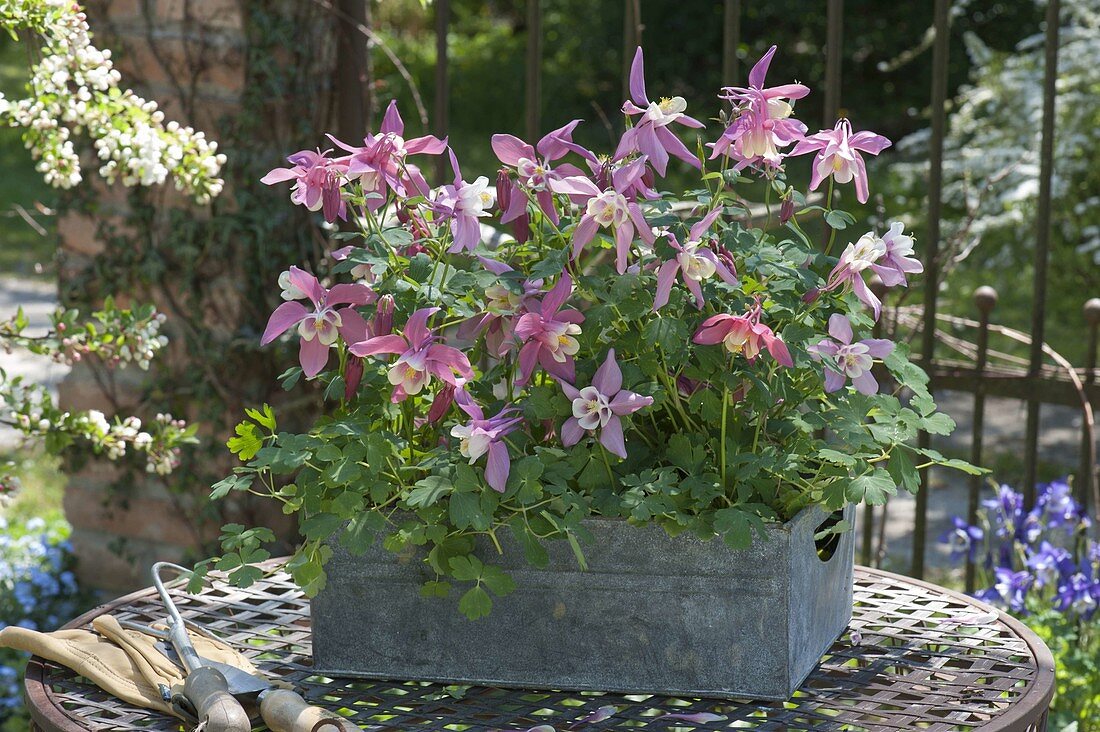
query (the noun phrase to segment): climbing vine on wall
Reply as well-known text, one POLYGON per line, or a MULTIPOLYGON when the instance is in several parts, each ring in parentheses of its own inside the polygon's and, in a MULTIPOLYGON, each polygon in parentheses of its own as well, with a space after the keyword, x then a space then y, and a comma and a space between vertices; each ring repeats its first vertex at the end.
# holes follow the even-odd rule
MULTIPOLYGON (((160 191, 129 191, 125 217, 107 215, 103 195, 86 190, 68 197, 67 210, 95 216, 104 251, 89 260, 63 252, 61 294, 66 305, 89 307, 111 292, 133 292, 157 303, 169 316, 166 326, 173 344, 161 367, 142 383, 140 400, 152 411, 173 409, 202 426, 200 444, 184 457, 184 468, 166 482, 193 527, 219 526, 229 517, 195 497, 205 495, 225 458, 224 444, 233 419, 246 405, 281 400, 293 420, 294 406, 270 391, 280 357, 257 348, 259 333, 272 306, 270 285, 289 264, 303 257, 323 270, 325 245, 308 213, 287 207, 281 194, 257 183, 287 149, 298 149, 317 138, 331 115, 334 102, 329 82, 333 60, 331 13, 309 2, 242 0, 243 30, 241 38, 244 80, 239 105, 216 122, 220 150, 226 155, 224 192, 201 210, 160 191)), ((173 81, 183 110, 201 109, 204 102, 193 79, 203 72, 203 53, 188 53, 196 61, 192 69, 172 67, 173 81)), ((187 0, 182 12, 186 34, 198 50, 215 30, 199 21, 196 0, 187 0)), ((110 374, 94 366, 108 396, 121 396, 134 386, 113 383, 110 374)), ((131 472, 114 486, 123 499, 139 484, 140 475, 131 472)), ((251 518, 248 503, 229 507, 236 518, 251 518)), ((147 1, 147 24, 156 22, 147 1)), ((126 53, 126 39, 119 32, 121 53, 126 53)), ((112 32, 109 20, 101 25, 112 32)))

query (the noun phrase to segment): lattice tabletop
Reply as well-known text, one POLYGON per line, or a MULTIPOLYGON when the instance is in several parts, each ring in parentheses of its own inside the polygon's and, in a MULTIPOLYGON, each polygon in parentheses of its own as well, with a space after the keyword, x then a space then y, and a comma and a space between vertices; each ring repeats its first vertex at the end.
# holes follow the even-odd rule
MULTIPOLYGON (((1001 612, 990 621, 991 608, 964 595, 886 572, 856 567, 852 630, 838 641, 790 702, 737 702, 670 697, 449 686, 424 682, 329 679, 312 673, 309 604, 286 574, 278 573, 245 590, 218 585, 195 597, 173 592, 182 613, 232 643, 265 672, 292 682, 309 701, 349 716, 363 729, 381 732, 526 730, 544 724, 558 731, 657 730, 676 732, 736 729, 779 730, 1043 730, 1054 685, 1053 659, 1044 644, 1022 624, 1001 612), (695 722, 676 715, 699 715, 695 722)), ((180 730, 177 720, 120 703, 58 665, 35 658, 28 665, 26 691, 33 720, 41 730, 180 730)), ((164 613, 152 590, 136 593, 95 609, 66 627, 82 627, 103 612, 144 623, 161 619, 164 613)))

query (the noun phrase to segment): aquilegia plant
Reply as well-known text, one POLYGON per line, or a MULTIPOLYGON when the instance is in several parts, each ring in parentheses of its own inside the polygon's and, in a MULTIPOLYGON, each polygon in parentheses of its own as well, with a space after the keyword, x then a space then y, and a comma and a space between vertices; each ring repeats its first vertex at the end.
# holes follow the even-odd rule
POLYGON ((951 545, 953 559, 969 559, 982 569, 989 586, 977 593, 977 597, 1022 615, 1050 608, 1068 616, 1086 621, 1092 619, 1100 605, 1100 544, 1089 537, 1088 530, 1092 524, 1082 505, 1073 496, 1072 487, 1064 480, 1038 486, 1036 505, 1026 512, 1023 495, 1008 486, 1000 486, 995 497, 983 501, 977 525, 970 525, 960 517, 954 517, 954 529, 941 536, 941 541, 951 545))
MULTIPOLYGON (((717 141, 704 143, 704 124, 686 115, 683 98, 651 100, 638 49, 623 110, 628 127, 612 156, 598 155, 573 141, 576 120, 532 142, 495 134, 491 144, 502 165, 495 182, 465 174, 445 139, 407 138, 396 105, 391 102, 378 133, 336 143, 342 151, 298 151, 263 181, 290 187, 291 202, 361 226, 357 242, 331 253, 336 264, 324 279, 292 265, 280 280, 283 302, 272 314, 262 341, 289 338, 298 344, 300 363, 282 376, 288 389, 304 377, 321 383, 326 414, 302 435, 279 431, 273 409, 251 410, 229 445, 245 464, 213 488, 215 499, 240 490, 271 496, 299 518, 303 541, 288 567, 309 594, 320 590, 334 539, 356 554, 380 540, 392 551, 421 545, 434 578, 425 593, 444 596, 459 584, 460 608, 471 617, 483 616, 513 582, 483 551, 473 556, 476 538, 499 550, 516 545, 534 565, 547 563, 546 539, 566 539, 583 567, 584 518, 603 515, 748 546, 753 532, 818 503, 833 511, 853 502, 881 503, 898 488, 917 490, 917 466, 936 462, 970 467, 908 444, 920 429, 943 435, 954 423, 935 409, 923 372, 908 361, 906 346, 868 336, 881 305, 866 283, 876 271, 889 286, 922 269, 900 227, 855 237, 834 257, 832 241, 855 220, 833 207, 834 190, 850 184, 861 201, 869 188, 863 156, 878 154, 889 142, 842 119, 833 130, 812 134, 793 115, 793 102, 810 92, 803 85, 763 86, 774 48, 752 70, 748 87, 723 90, 733 112, 717 141), (828 185, 822 205, 812 205, 787 183, 787 157, 812 152, 813 187, 828 185), (676 196, 659 191, 659 180, 671 164, 697 169, 696 187, 676 196), (430 188, 416 164, 447 154, 454 180, 430 188), (778 208, 750 212, 738 190, 757 185, 778 208), (821 217, 832 235, 807 235, 802 222, 821 217), (498 223, 512 234, 487 245, 484 227, 498 223), (882 383, 897 384, 893 393, 878 393, 882 383)), ((224 555, 197 568, 195 583, 213 565, 244 585, 258 577, 270 530, 229 525, 223 537, 224 555)))
POLYGON ((983 502, 974 526, 956 516, 953 528, 940 538, 952 546, 952 557, 959 561, 969 558, 978 567, 979 589, 976 596, 1024 619, 1030 629, 1035 630, 1051 650, 1058 670, 1057 689, 1050 711, 1051 729, 1095 731, 1100 717, 1100 603, 1100 542, 1096 542, 1093 522, 1065 480, 1037 485, 1035 507, 1025 511, 1024 495, 1007 486, 1001 486, 992 497, 983 502))

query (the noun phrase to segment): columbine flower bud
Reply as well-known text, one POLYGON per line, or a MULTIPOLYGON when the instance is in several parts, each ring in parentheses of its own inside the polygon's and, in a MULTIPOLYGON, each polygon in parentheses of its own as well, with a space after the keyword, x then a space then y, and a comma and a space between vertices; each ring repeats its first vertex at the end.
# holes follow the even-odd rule
POLYGON ((779 213, 779 220, 781 224, 785 224, 790 221, 794 214, 794 204, 793 197, 789 196, 782 201, 779 213))
POLYGON ((433 425, 438 424, 446 415, 454 401, 455 386, 447 383, 436 395, 428 412, 427 417, 427 423, 433 425))
POLYGON ((610 159, 604 159, 599 169, 594 176, 595 184, 601 189, 607 189, 610 185, 612 178, 612 165, 610 159))
POLYGON ((496 200, 498 210, 503 213, 508 210, 510 204, 512 187, 506 168, 501 168, 498 172, 496 180, 496 200))
POLYGON ((345 388, 345 400, 350 401, 356 394, 360 385, 364 371, 363 359, 361 357, 350 355, 347 361, 344 372, 345 388))
POLYGON ((812 288, 803 295, 802 300, 804 303, 811 304, 817 300, 821 294, 821 290, 818 288, 812 288))
POLYGON ((371 332, 373 337, 390 334, 392 330, 392 326, 394 310, 394 300, 392 295, 387 294, 380 298, 376 307, 376 314, 372 323, 371 332))
POLYGON ((513 235, 519 244, 524 244, 530 239, 530 219, 529 215, 525 213, 513 221, 513 235))

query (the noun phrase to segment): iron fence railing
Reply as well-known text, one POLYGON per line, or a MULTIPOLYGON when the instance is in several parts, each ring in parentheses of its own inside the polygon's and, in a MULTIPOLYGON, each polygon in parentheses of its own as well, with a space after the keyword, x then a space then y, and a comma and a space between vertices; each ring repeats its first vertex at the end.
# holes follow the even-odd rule
MULTIPOLYGON (((920 335, 919 357, 935 388, 963 390, 973 394, 974 406, 970 450, 971 462, 982 463, 985 401, 988 394, 1021 398, 1027 402, 1023 489, 1028 505, 1034 502, 1038 461, 1039 421, 1042 403, 1074 404, 1082 409, 1081 460, 1075 479, 1077 498, 1098 508, 1095 441, 1092 406, 1100 403, 1100 387, 1096 366, 1097 336, 1100 325, 1100 299, 1089 300, 1084 309, 1088 345, 1084 368, 1074 369, 1044 344, 1052 203, 1051 199, 1060 5, 1060 0, 1048 0, 1045 22, 1045 63, 1040 154, 1040 186, 1035 228, 1033 306, 1030 336, 989 322, 998 296, 990 287, 979 288, 974 294, 978 318, 975 322, 938 313, 944 154, 952 0, 935 0, 930 99, 931 125, 929 159, 927 231, 923 244, 923 306, 896 311, 897 323, 920 335), (1021 341, 1028 348, 1028 359, 988 350, 991 332, 1021 341), (970 327, 976 332, 973 343, 940 330, 939 323, 970 327), (937 345, 950 345, 960 358, 937 358, 937 345)), ((526 0, 525 119, 527 139, 537 139, 542 127, 542 9, 550 0, 526 0)), ((832 126, 840 110, 844 0, 820 0, 826 12, 824 126, 832 126)), ((441 136, 447 133, 450 98, 448 42, 451 12, 451 0, 433 0, 437 52, 433 131, 441 136)), ((737 52, 741 36, 742 0, 723 0, 722 70, 724 83, 735 84, 741 71, 737 52)), ((624 0, 623 55, 624 99, 633 49, 642 43, 643 11, 641 0, 624 0)), ((911 575, 924 576, 930 491, 919 491, 916 500, 911 575)), ((885 520, 880 511, 865 507, 863 561, 870 564, 876 513, 880 532, 885 520)), ((349 95, 338 89, 338 97, 346 104, 364 104, 361 79, 349 74, 336 80, 338 85, 355 84, 349 95)), ((978 506, 981 480, 975 477, 969 485, 968 512, 973 523, 978 506)), ((357 8, 369 0, 339 0, 344 13, 361 21, 369 16, 357 8)), ((967 567, 967 588, 974 587, 974 566, 967 567)), ((931 437, 921 432, 918 442, 927 448, 931 437)), ((922 485, 929 485, 927 468, 922 473, 922 485)), ((438 175, 442 180, 445 163, 441 157, 438 175)))

